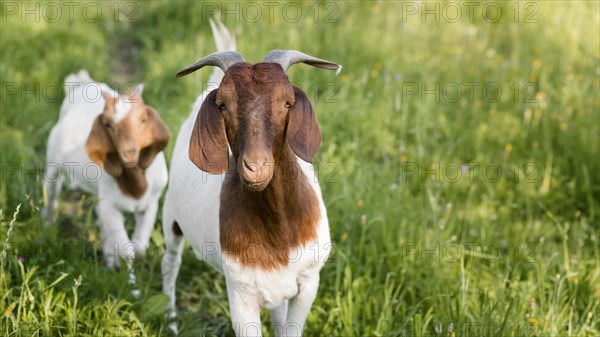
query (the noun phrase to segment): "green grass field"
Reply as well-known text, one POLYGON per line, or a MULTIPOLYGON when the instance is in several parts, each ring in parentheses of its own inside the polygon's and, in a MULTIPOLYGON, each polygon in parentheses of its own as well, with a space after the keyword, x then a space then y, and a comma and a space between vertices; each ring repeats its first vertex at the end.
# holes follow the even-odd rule
MULTIPOLYGON (((59 114, 65 76, 85 67, 93 78, 121 89, 143 80, 145 102, 159 110, 174 136, 212 69, 178 80, 173 74, 215 49, 207 20, 218 7, 227 26, 237 34, 238 48, 250 62, 259 62, 270 49, 295 49, 343 64, 342 74, 299 65, 288 71, 289 79, 310 94, 323 134, 323 144, 316 158, 336 251, 322 271, 319 293, 307 321, 305 336, 600 336, 600 15, 600 4, 595 1, 509 2, 334 2, 317 1, 256 3, 236 2, 15 2, 1 1, 0 76, 1 80, 0 153, 2 166, 0 186, 0 241, 2 245, 0 280, 0 336, 165 336, 165 298, 161 293, 160 261, 163 249, 159 215, 148 256, 136 266, 143 297, 136 299, 129 294, 126 270, 110 271, 103 268, 98 230, 93 213, 94 197, 77 192, 64 191, 58 227, 46 228, 40 218, 46 139, 59 114)), ((181 336, 220 336, 232 334, 224 278, 185 250, 177 290, 181 336)), ((263 314, 264 333, 271 335, 267 310, 263 314)), ((165 152, 170 157, 175 137, 165 152)))

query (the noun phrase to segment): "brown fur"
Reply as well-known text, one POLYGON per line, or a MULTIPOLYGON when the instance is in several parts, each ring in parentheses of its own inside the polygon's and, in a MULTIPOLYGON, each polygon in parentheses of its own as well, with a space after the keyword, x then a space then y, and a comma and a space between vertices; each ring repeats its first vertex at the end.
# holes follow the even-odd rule
POLYGON ((289 250, 308 243, 316 238, 316 228, 321 215, 317 197, 300 169, 290 148, 286 146, 286 150, 276 168, 270 184, 261 192, 255 192, 248 189, 242 183, 238 174, 228 174, 224 183, 221 195, 220 220, 220 241, 223 252, 239 260, 243 265, 269 269, 285 266, 289 263, 289 250))
POLYGON ((190 141, 189 157, 200 169, 213 174, 223 173, 230 167, 221 192, 220 223, 220 242, 225 253, 239 260, 242 264, 267 269, 288 265, 289 251, 316 238, 316 227, 320 218, 318 199, 296 161, 294 153, 304 160, 310 162, 317 151, 321 141, 321 137, 314 111, 306 94, 300 89, 292 86, 280 65, 273 63, 259 63, 254 65, 242 62, 232 65, 227 71, 219 88, 211 92, 202 104, 190 141), (228 156, 228 143, 232 151, 232 158, 228 156))
POLYGON ((105 110, 96 118, 86 144, 86 150, 90 158, 105 171, 115 178, 121 191, 125 194, 135 199, 142 198, 147 188, 147 183, 145 175, 145 171, 151 164, 158 153, 164 149, 170 137, 169 131, 156 111, 151 107, 145 105, 141 97, 136 94, 120 98, 132 101, 132 109, 125 118, 118 123, 113 122, 116 100, 108 94, 104 94, 106 101, 105 110), (134 153, 132 162, 126 162, 121 154, 128 151, 134 153))

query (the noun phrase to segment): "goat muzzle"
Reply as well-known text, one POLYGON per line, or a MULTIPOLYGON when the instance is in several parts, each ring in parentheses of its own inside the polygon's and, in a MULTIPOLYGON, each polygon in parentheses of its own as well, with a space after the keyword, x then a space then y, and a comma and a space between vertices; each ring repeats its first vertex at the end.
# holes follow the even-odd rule
POLYGON ((246 157, 242 157, 239 161, 238 168, 240 176, 245 186, 254 191, 260 192, 266 188, 272 179, 274 170, 274 161, 270 161, 265 158, 263 159, 257 159, 246 157))
POLYGON ((139 150, 133 148, 127 150, 119 151, 119 155, 123 163, 128 164, 136 164, 139 158, 139 150))

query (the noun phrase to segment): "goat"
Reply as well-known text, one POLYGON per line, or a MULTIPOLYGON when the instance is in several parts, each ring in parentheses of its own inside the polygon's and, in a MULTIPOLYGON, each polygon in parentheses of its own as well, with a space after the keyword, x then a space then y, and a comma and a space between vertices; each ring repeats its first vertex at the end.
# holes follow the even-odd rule
POLYGON ((159 114, 142 100, 143 85, 136 86, 130 95, 121 96, 105 84, 94 82, 86 71, 82 70, 77 74, 71 74, 65 80, 65 97, 58 122, 52 129, 48 140, 47 161, 44 183, 46 197, 43 215, 49 225, 54 223, 61 190, 66 177, 70 186, 98 196, 98 202, 95 208, 102 240, 104 261, 107 268, 120 267, 119 256, 125 258, 131 268, 132 257, 145 255, 152 229, 155 223, 159 199, 168 179, 166 161, 162 151, 168 142, 170 134, 159 114), (125 229, 123 212, 134 212, 136 224, 131 242, 125 229))
MULTIPOLYGON (((321 143, 321 135, 315 114, 308 96, 299 88, 291 85, 285 73, 289 66, 300 62, 327 69, 339 70, 342 66, 295 51, 277 50, 269 52, 263 62, 252 64, 245 62, 243 56, 234 50, 235 46, 225 28, 217 29, 211 22, 217 45, 230 47, 207 56, 176 74, 178 78, 206 66, 218 66, 210 79, 212 83, 220 82, 218 89, 205 91, 198 97, 190 115, 180 128, 173 154, 168 188, 163 206, 163 232, 166 247, 162 262, 163 292, 170 297, 170 317, 175 318, 175 284, 181 261, 183 237, 187 238, 196 255, 225 275, 232 323, 236 336, 261 335, 260 307, 270 308, 276 336, 300 334, 317 292, 320 271, 331 249, 328 219, 321 193, 311 162, 321 143)), ((171 322, 169 328, 176 332, 176 324, 171 322)))

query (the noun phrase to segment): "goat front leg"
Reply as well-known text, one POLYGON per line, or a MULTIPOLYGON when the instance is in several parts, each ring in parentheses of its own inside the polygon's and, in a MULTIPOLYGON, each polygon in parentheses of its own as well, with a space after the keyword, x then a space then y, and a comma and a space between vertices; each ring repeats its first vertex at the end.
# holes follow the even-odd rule
POLYGON ((43 185, 45 194, 45 204, 42 210, 42 216, 47 225, 54 225, 56 218, 56 214, 58 207, 58 202, 63 185, 64 177, 59 166, 53 165, 48 165, 45 172, 43 185))
POLYGON ((100 234, 102 242, 105 266, 109 269, 118 268, 120 265, 119 257, 124 257, 129 264, 133 257, 133 245, 131 245, 124 225, 124 218, 121 212, 111 203, 101 199, 96 208, 96 212, 100 229, 100 234))
POLYGON ((307 316, 316 297, 319 283, 319 274, 316 273, 311 275, 300 276, 298 282, 299 291, 297 295, 290 300, 289 305, 287 318, 285 326, 283 328, 283 336, 302 336, 303 329, 307 316))
POLYGON ((288 308, 288 300, 283 300, 282 303, 275 307, 270 310, 271 319, 276 337, 280 337, 284 336, 283 332, 286 324, 288 308))
POLYGON ((150 236, 155 224, 158 207, 158 198, 156 200, 150 203, 146 209, 142 212, 136 212, 135 216, 136 222, 134 232, 132 238, 132 242, 135 248, 135 257, 144 257, 147 249, 149 245, 150 236))
POLYGON ((262 337, 262 333, 260 317, 260 308, 256 299, 252 294, 246 294, 237 282, 233 281, 226 274, 226 280, 230 311, 233 328, 237 337, 262 337))
POLYGON ((161 268, 163 283, 163 293, 169 296, 169 309, 165 315, 170 333, 177 335, 178 331, 177 323, 175 319, 177 315, 176 312, 176 282, 182 259, 182 254, 184 241, 179 228, 170 210, 169 203, 169 195, 167 194, 163 207, 163 216, 162 220, 163 234, 165 245, 165 251, 161 263, 161 268))

